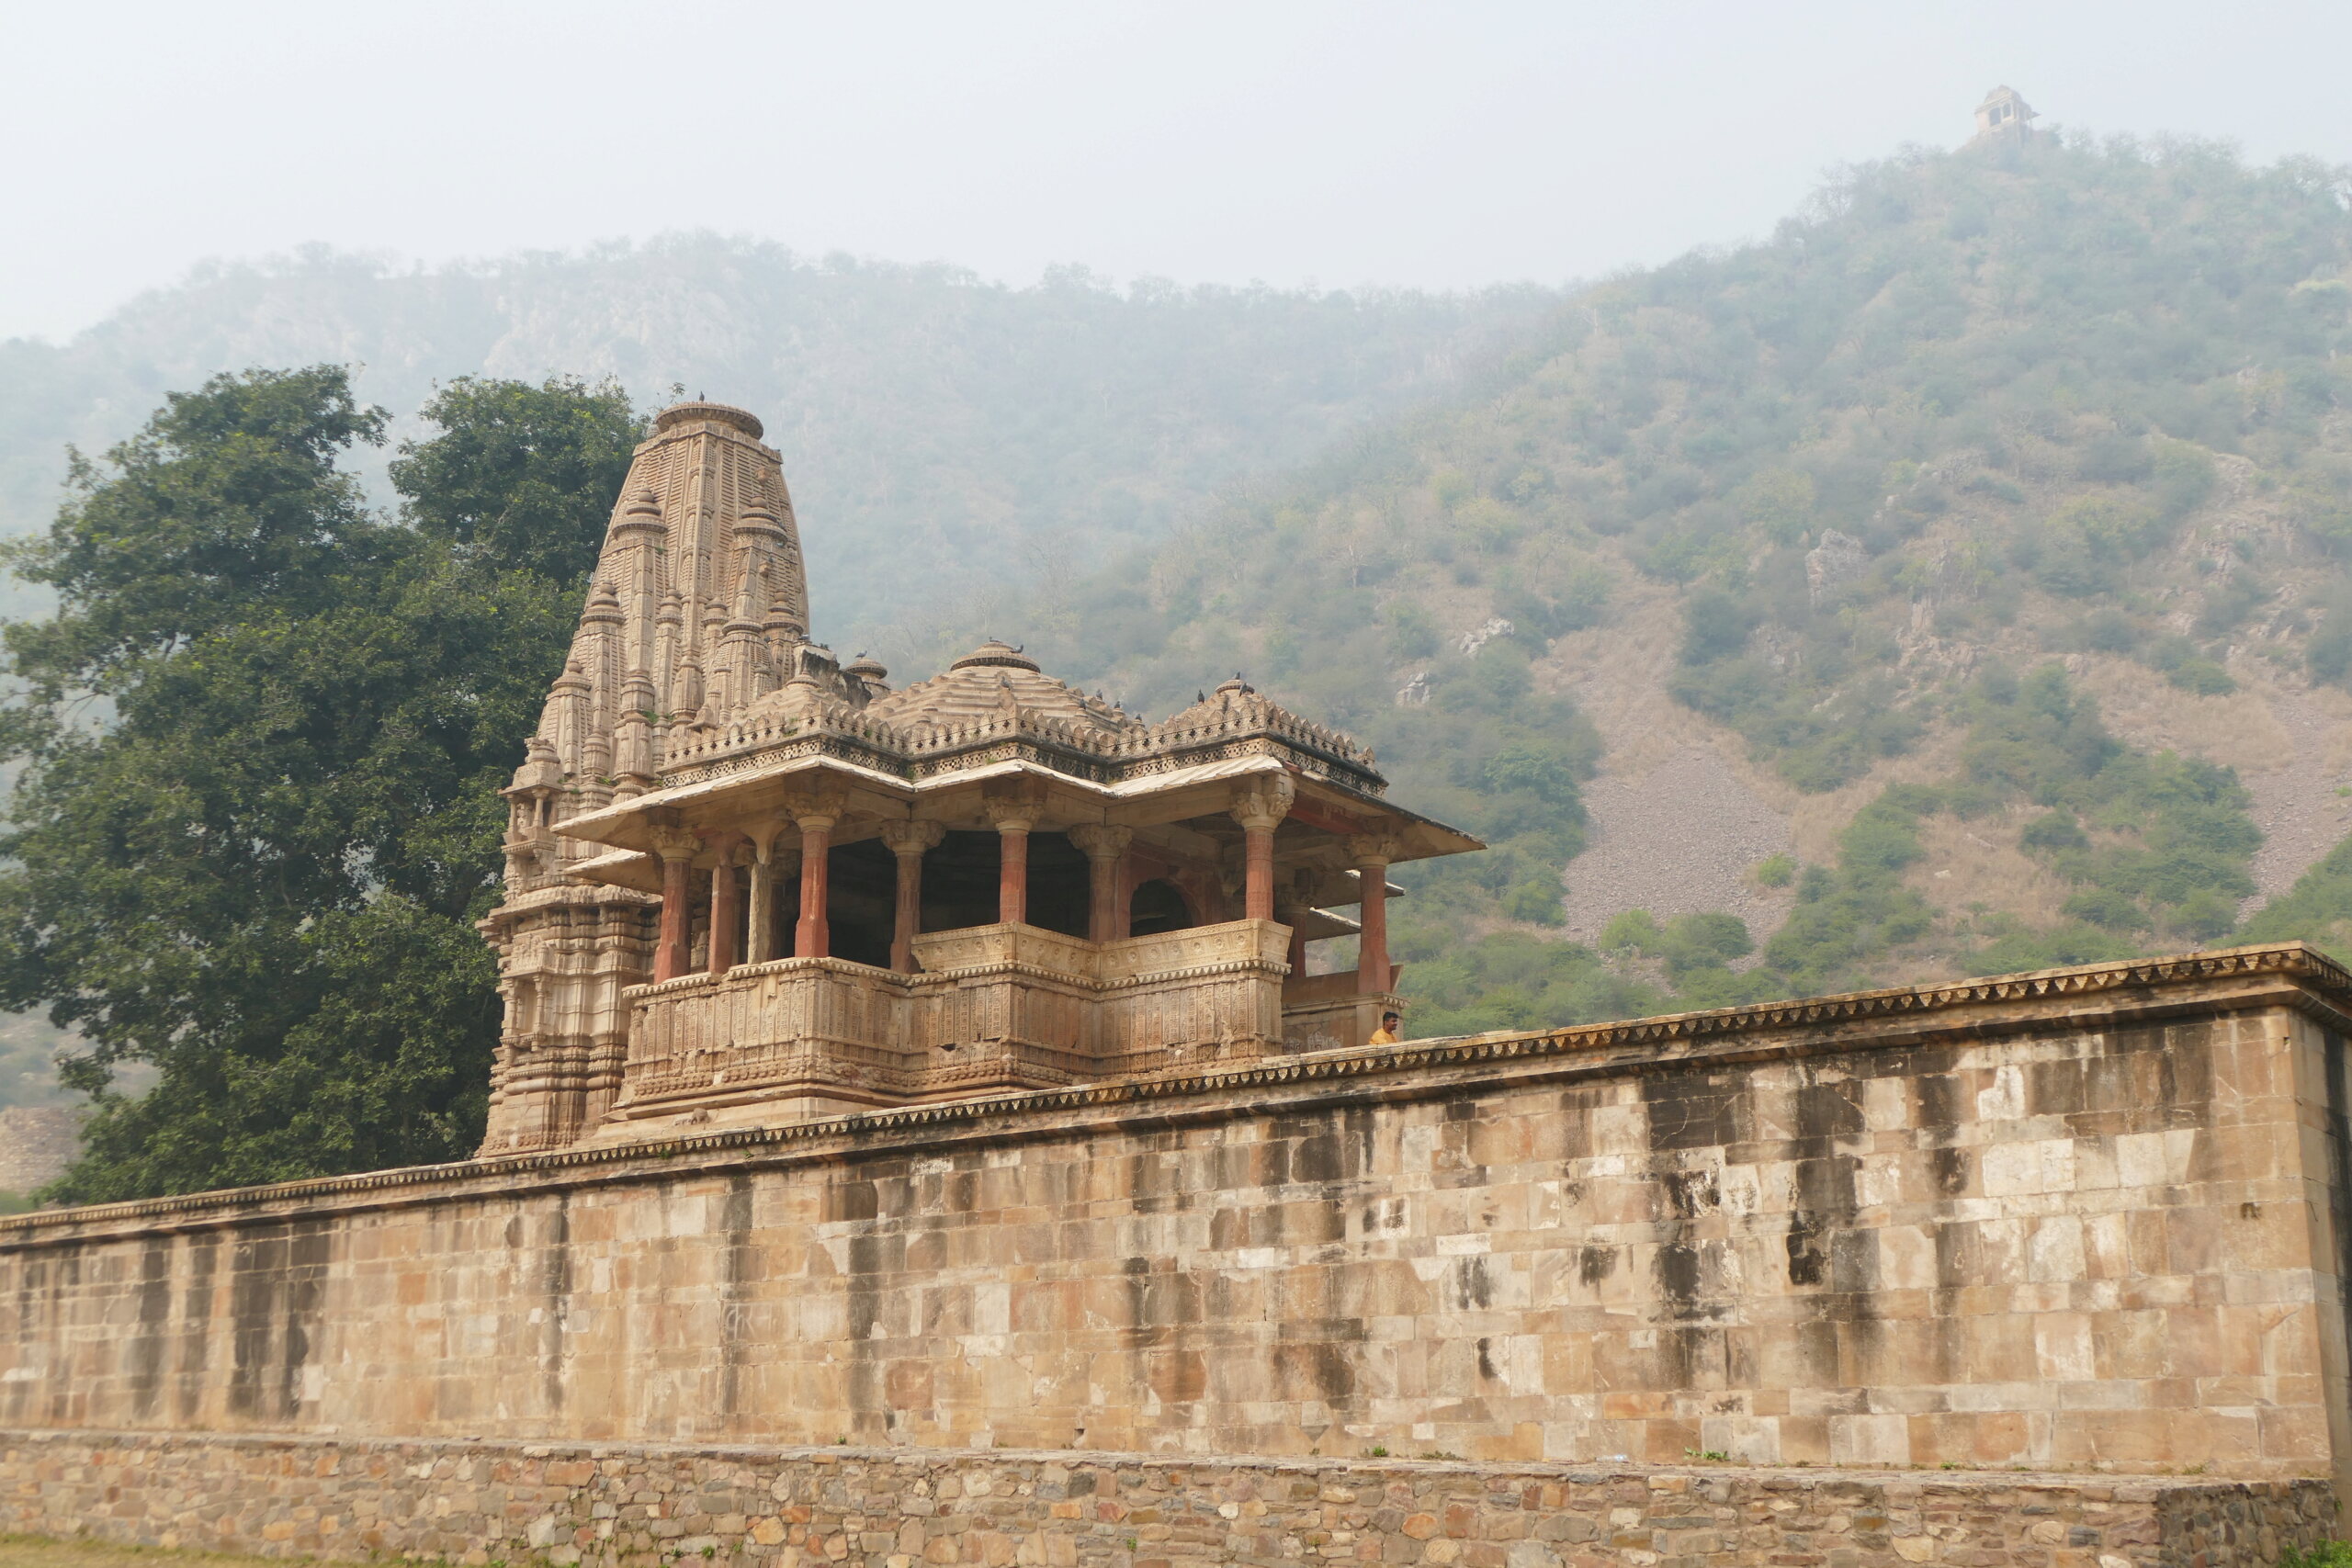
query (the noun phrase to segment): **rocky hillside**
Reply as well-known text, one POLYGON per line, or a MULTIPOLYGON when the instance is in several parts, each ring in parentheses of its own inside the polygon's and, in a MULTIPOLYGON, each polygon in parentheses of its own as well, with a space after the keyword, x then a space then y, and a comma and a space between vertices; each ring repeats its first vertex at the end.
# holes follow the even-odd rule
POLYGON ((2344 172, 2297 164, 2254 170, 2212 147, 2048 142, 1906 157, 1854 172, 1763 243, 1620 279, 1579 296, 1528 338, 1476 398, 1366 440, 1042 607, 1057 659, 1155 708, 1239 664, 1269 690, 1375 737, 1412 796, 1487 835, 1497 852, 1422 874, 1398 928, 1430 1027, 1487 1027, 2188 946, 2352 916, 2310 888, 2296 915, 2260 916, 2352 828, 2351 359, 2352 226, 2344 172))

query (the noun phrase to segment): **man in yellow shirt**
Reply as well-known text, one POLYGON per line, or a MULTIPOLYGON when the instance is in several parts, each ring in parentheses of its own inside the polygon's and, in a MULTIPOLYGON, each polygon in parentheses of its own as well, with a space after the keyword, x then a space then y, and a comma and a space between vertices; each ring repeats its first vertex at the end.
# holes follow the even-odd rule
POLYGON ((1393 1010, 1383 1013, 1381 1027, 1370 1038, 1368 1043, 1375 1045, 1392 1045, 1399 1043, 1397 1028, 1401 1021, 1400 1014, 1393 1010))

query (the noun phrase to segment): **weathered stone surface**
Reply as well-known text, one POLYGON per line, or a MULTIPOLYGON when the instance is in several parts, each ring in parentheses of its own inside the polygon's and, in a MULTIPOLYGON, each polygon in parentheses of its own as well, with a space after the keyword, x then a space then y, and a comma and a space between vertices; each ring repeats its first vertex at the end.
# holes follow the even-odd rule
POLYGON ((0 1529, 277 1555, 399 1556, 615 1568, 667 1562, 909 1568, 917 1562, 979 1568, 1170 1568, 1171 1564, 1323 1562, 1501 1568, 1596 1568, 1600 1563, 1855 1568, 1931 1562, 1963 1568, 2271 1568, 2283 1547, 2306 1547, 2331 1535, 2335 1499, 2323 1483, 1689 1468, 1501 1466, 1393 1461, 1177 1460, 1091 1454, 537 1446, 496 1443, 0 1434, 0 1529))
POLYGON ((20 1427, 334 1431, 357 1436, 1048 1448, 1283 1455, 1447 1450, 1480 1461, 1668 1462, 1709 1450, 1751 1464, 2189 1467, 2245 1478, 2330 1474, 2345 1456, 2346 1005, 2352 981, 2323 956, 2290 945, 1532 1034, 1274 1058, 1237 1070, 926 1106, 833 1121, 28 1216, 0 1222, 0 1423, 20 1427))

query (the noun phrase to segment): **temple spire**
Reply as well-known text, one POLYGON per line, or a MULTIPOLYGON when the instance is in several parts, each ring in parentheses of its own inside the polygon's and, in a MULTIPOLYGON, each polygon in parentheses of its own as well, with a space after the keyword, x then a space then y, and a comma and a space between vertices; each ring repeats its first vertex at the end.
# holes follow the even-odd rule
POLYGON ((797 529, 778 453, 762 443, 762 423, 745 411, 697 399, 661 411, 651 438, 638 447, 615 508, 593 580, 597 585, 573 644, 578 681, 551 694, 549 735, 569 772, 613 777, 614 788, 632 793, 651 787, 662 722, 723 724, 775 685, 775 662, 782 645, 805 635, 808 618, 797 529))

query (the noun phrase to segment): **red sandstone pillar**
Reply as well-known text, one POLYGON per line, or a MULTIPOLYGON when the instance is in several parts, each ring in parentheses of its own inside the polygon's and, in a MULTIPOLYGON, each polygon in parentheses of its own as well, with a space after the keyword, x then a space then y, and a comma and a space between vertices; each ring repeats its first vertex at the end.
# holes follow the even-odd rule
POLYGON ((663 890, 654 974, 656 982, 676 978, 688 972, 690 949, 689 927, 691 889, 690 870, 697 841, 690 834, 670 829, 656 829, 653 836, 655 847, 662 861, 663 890))
POLYGON ((1090 938, 1098 943, 1118 940, 1117 856, 1090 858, 1090 938))
POLYGON ((841 802, 828 797, 814 797, 801 804, 792 812, 801 833, 800 907, 796 931, 796 957, 820 957, 829 955, 828 889, 830 833, 841 815, 841 802))
POLYGON ((1360 910, 1359 990, 1362 994, 1378 994, 1386 991, 1388 964, 1386 946, 1385 863, 1370 862, 1358 867, 1364 885, 1360 910))
POLYGON ((1007 924, 1025 923, 1027 883, 1027 839, 1039 809, 1035 802, 1015 799, 1001 799, 987 801, 984 807, 999 829, 1001 848, 1000 902, 999 921, 1007 924))
POLYGON ((890 961, 891 968, 899 974, 914 973, 913 940, 919 934, 922 856, 944 840, 944 825, 931 821, 886 822, 880 835, 895 855, 897 874, 894 930, 890 961))
POLYGON ((1257 777, 1238 790, 1228 813, 1244 831, 1245 919, 1272 921, 1274 917, 1274 829, 1289 810, 1295 788, 1285 774, 1257 777))
POLYGON ((821 957, 829 954, 828 877, 831 821, 813 826, 805 820, 801 825, 801 866, 799 915, 796 928, 796 957, 821 957))
POLYGON ((896 855, 896 897, 894 928, 890 961, 893 971, 910 975, 914 970, 913 942, 919 931, 922 861, 922 851, 896 855))
POLYGON ((774 913, 774 843, 778 825, 772 822, 759 825, 752 835, 753 855, 749 866, 748 917, 744 963, 760 964, 776 957, 774 913))
POLYGON ((1068 837, 1088 856, 1090 867, 1090 940, 1099 943, 1123 940, 1127 933, 1127 915, 1121 874, 1125 852, 1133 837, 1132 829, 1083 824, 1068 829, 1068 837))
POLYGON ((1296 917, 1301 911, 1294 910, 1287 954, 1292 978, 1304 977, 1306 972, 1306 942, 1302 927, 1296 922, 1296 917))
POLYGON ((1385 905, 1385 870, 1397 847, 1394 839, 1378 835, 1361 835, 1350 840, 1350 850, 1357 866, 1360 884, 1359 994, 1380 995, 1388 989, 1390 976, 1386 941, 1385 905))
POLYGON ((1000 922, 1009 924, 1025 923, 1026 909, 1028 824, 1009 822, 999 822, 1001 846, 1000 922))
POLYGON ((1273 855, 1273 828, 1245 828, 1245 918, 1251 920, 1272 921, 1274 917, 1273 855))
POLYGON ((738 962, 738 931, 741 916, 733 861, 740 834, 730 832, 715 836, 712 841, 717 858, 712 875, 708 953, 708 971, 714 975, 725 975, 738 962))

